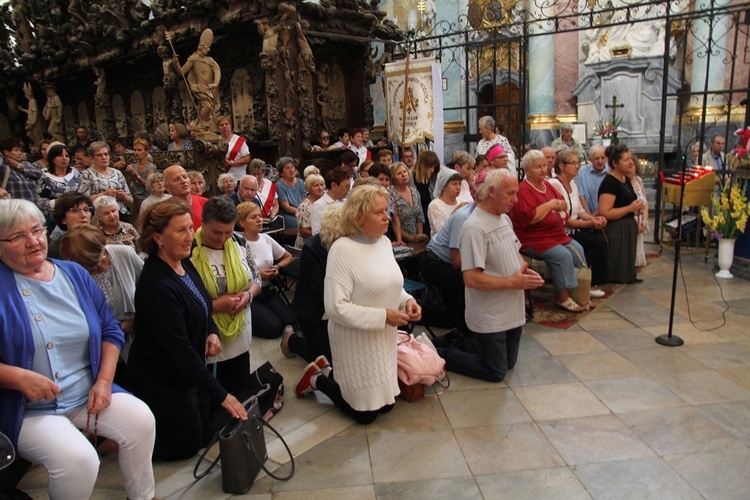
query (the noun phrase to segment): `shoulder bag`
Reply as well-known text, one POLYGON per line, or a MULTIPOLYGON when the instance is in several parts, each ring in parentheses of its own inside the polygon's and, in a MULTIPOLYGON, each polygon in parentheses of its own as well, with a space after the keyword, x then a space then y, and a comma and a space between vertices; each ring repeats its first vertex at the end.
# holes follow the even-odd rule
POLYGON ((278 432, 260 416, 257 397, 253 396, 243 403, 248 413, 248 420, 233 419, 222 428, 220 432, 216 434, 201 455, 194 468, 193 474, 196 480, 201 479, 211 471, 221 459, 222 483, 222 488, 225 493, 234 494, 243 494, 249 490, 258 474, 262 468, 271 477, 278 480, 289 480, 295 472, 295 463, 291 452, 286 442, 278 432), (287 477, 276 476, 263 465, 267 459, 267 451, 263 429, 264 425, 279 438, 289 454, 291 461, 291 471, 287 477), (212 463, 202 472, 198 473, 199 467, 208 452, 218 440, 220 453, 212 463))

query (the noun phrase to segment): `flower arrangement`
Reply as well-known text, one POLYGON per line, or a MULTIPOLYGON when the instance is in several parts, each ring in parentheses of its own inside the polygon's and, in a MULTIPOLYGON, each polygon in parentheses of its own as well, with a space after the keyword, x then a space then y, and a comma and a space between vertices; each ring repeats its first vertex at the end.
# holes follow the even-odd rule
POLYGON ((594 132, 596 135, 603 139, 613 139, 618 131, 622 118, 617 118, 610 122, 604 122, 600 120, 597 123, 594 132))
POLYGON ((722 192, 719 200, 712 198, 714 216, 710 216, 706 208, 701 208, 701 216, 704 223, 710 228, 712 238, 717 239, 727 238, 728 239, 734 239, 745 231, 750 209, 745 193, 745 187, 741 190, 739 185, 735 184, 731 189, 728 196, 726 192, 722 192))

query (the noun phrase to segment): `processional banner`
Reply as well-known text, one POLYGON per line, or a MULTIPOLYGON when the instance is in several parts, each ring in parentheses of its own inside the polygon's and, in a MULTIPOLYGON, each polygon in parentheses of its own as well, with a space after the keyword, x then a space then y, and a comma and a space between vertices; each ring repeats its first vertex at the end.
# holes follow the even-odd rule
POLYGON ((386 90, 386 110, 388 134, 389 140, 407 147, 430 140, 434 143, 433 149, 439 158, 443 158, 443 109, 441 64, 434 58, 407 60, 385 64, 386 90), (408 85, 405 83, 408 75, 408 85))

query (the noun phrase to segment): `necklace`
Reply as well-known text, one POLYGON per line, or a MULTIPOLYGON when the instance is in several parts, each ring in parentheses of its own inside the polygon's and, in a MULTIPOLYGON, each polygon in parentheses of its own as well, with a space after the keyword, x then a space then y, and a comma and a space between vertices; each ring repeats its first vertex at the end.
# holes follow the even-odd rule
POLYGON ((542 181, 542 185, 543 189, 540 189, 538 188, 532 183, 528 180, 528 177, 527 177, 523 179, 537 191, 540 193, 545 194, 546 192, 546 186, 542 181))

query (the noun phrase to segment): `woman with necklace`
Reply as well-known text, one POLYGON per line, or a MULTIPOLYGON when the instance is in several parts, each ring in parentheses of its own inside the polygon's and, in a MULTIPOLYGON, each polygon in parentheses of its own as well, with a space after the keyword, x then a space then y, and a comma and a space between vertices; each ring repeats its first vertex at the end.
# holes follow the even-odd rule
POLYGON ((149 161, 148 153, 151 145, 143 138, 135 138, 133 146, 136 162, 135 164, 126 166, 126 172, 134 176, 135 180, 131 183, 132 193, 140 205, 149 195, 146 186, 146 182, 149 176, 156 172, 157 169, 155 165, 149 161))
POLYGON ((420 196, 415 187, 409 186, 409 173, 405 163, 397 162, 391 165, 391 181, 393 185, 391 192, 393 196, 396 214, 400 223, 400 231, 396 235, 396 240, 405 243, 416 243, 425 242, 430 238, 423 231, 425 219, 420 196))
POLYGON ((611 170, 602 182, 598 191, 599 201, 599 214, 607 219, 608 223, 604 231, 609 244, 607 263, 610 282, 627 284, 641 282, 636 276, 635 267, 638 227, 634 215, 644 209, 644 204, 638 197, 628 176, 636 169, 630 150, 624 145, 608 146, 605 151, 611 170))
POLYGON ((82 172, 78 191, 90 197, 93 202, 99 197, 105 195, 110 196, 116 199, 121 221, 127 221, 128 208, 132 204, 133 199, 124 176, 121 171, 110 167, 110 151, 108 145, 102 141, 95 141, 88 148, 89 156, 93 157, 93 165, 82 172))
POLYGON ((246 420, 248 411, 214 376, 206 364, 207 357, 217 356, 222 350, 217 328, 212 318, 212 300, 190 258, 194 234, 190 207, 183 201, 174 197, 150 207, 143 215, 143 236, 140 249, 149 255, 144 265, 135 295, 136 315, 134 325, 135 337, 128 358, 128 380, 133 393, 150 407, 156 420, 156 436, 153 458, 157 460, 178 460, 193 457, 231 417, 246 420))
POLYGON ((580 244, 567 235, 565 229, 565 222, 567 218, 566 204, 562 197, 545 178, 547 174, 546 159, 541 151, 531 150, 522 158, 522 167, 526 175, 519 187, 518 200, 509 213, 515 232, 528 255, 545 261, 549 269, 555 291, 555 307, 572 312, 583 312, 585 304, 577 304, 569 294, 569 290, 579 285, 573 268, 587 265, 576 256, 576 252, 583 258, 584 251, 580 244))
POLYGON ((566 203, 568 215, 565 225, 568 234, 584 248, 585 257, 592 270, 591 297, 596 298, 604 297, 605 293, 599 289, 593 288, 609 282, 607 270, 607 243, 602 230, 607 224, 606 217, 589 215, 581 206, 578 188, 574 180, 580 168, 580 164, 577 155, 574 151, 561 151, 557 153, 555 168, 557 176, 547 181, 560 193, 566 203))
POLYGON ((38 187, 38 205, 49 222, 54 208, 56 199, 66 192, 75 192, 78 188, 80 180, 80 173, 71 167, 70 156, 70 152, 66 145, 58 143, 48 149, 47 156, 48 170, 40 177, 38 187))

